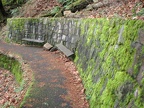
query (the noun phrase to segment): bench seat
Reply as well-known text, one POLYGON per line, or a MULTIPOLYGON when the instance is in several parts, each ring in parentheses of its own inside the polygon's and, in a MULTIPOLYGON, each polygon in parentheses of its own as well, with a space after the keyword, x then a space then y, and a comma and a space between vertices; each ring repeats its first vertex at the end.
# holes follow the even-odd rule
POLYGON ((68 57, 72 56, 73 54, 74 56, 74 53, 68 49, 62 44, 60 43, 61 44, 57 44, 56 47, 68 57))
POLYGON ((39 43, 44 43, 44 40, 33 39, 27 38, 22 38, 22 41, 26 41, 39 43))

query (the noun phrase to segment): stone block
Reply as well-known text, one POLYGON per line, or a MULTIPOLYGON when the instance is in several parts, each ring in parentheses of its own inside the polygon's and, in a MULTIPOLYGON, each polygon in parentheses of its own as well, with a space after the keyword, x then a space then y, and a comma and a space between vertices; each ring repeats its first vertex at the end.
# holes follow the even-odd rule
POLYGON ((57 43, 60 43, 62 41, 61 37, 58 37, 57 39, 57 43))
POLYGON ((77 42, 78 40, 78 38, 76 36, 72 36, 71 41, 72 44, 77 42))
POLYGON ((72 12, 68 10, 69 11, 64 11, 64 15, 65 17, 69 17, 72 13, 72 12))
POLYGON ((63 34, 68 36, 69 34, 69 33, 68 29, 64 30, 63 29, 63 34))
POLYGON ((43 18, 43 23, 45 26, 48 22, 48 19, 46 18, 44 20, 43 18))
POLYGON ((139 42, 144 45, 144 29, 139 29, 138 34, 139 38, 139 42))
POLYGON ((63 29, 66 30, 69 28, 68 24, 64 24, 64 25, 63 29))
POLYGON ((87 58, 89 58, 89 49, 86 48, 84 54, 86 57, 87 58))
POLYGON ((89 59, 90 57, 90 59, 94 57, 95 48, 93 46, 90 50, 89 59))
POLYGON ((62 35, 62 39, 63 41, 67 41, 68 40, 68 36, 64 35, 62 35))
POLYGON ((48 42, 44 44, 43 48, 46 50, 50 50, 53 46, 49 43, 48 42))
POLYGON ((57 33, 61 34, 62 32, 62 30, 60 28, 57 33))
POLYGON ((66 42, 65 45, 68 49, 70 47, 70 43, 68 42, 66 42))
POLYGON ((54 42, 57 42, 57 35, 55 33, 52 38, 54 42))
POLYGON ((80 45, 79 43, 78 50, 79 53, 83 51, 83 47, 81 43, 80 45))
POLYGON ((72 44, 71 42, 71 50, 74 51, 75 51, 76 47, 76 44, 72 44))
POLYGON ((61 51, 68 57, 74 55, 74 53, 68 49, 62 44, 57 44, 56 47, 61 51))
POLYGON ((60 22, 57 22, 57 26, 59 30, 62 30, 62 26, 60 22))
POLYGON ((120 44, 123 44, 124 42, 124 40, 122 34, 124 30, 124 24, 120 30, 119 36, 118 39, 118 43, 117 41, 118 45, 120 44))
POLYGON ((93 83, 97 83, 100 79, 100 77, 99 72, 97 75, 93 76, 93 77, 92 80, 93 78, 93 83))
POLYGON ((67 41, 70 45, 71 41, 71 37, 69 36, 67 36, 67 41))
POLYGON ((76 34, 75 32, 76 36, 78 36, 79 38, 80 34, 81 31, 79 27, 76 28, 76 34))
POLYGON ((57 37, 62 37, 62 34, 58 33, 57 32, 57 37))

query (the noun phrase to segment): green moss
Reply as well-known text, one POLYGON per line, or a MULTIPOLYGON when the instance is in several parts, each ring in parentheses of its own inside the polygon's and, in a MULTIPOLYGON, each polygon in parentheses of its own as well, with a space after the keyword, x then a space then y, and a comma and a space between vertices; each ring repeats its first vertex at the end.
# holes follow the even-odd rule
POLYGON ((25 29, 25 24, 29 22, 30 23, 40 22, 39 21, 39 19, 35 18, 9 18, 11 19, 7 19, 7 25, 13 28, 11 29, 14 30, 20 30, 21 31, 25 29))
POLYGON ((13 58, 8 57, 5 55, 0 54, 0 67, 5 69, 10 70, 10 73, 11 71, 14 75, 16 80, 19 84, 21 83, 23 78, 22 77, 23 72, 22 72, 20 63, 16 60, 13 58))
MULTIPOLYGON (((81 31, 81 35, 86 35, 86 39, 86 43, 83 45, 84 49, 86 48, 90 48, 91 46, 95 46, 95 49, 98 55, 97 60, 92 62, 90 57, 87 61, 87 66, 85 71, 82 67, 85 62, 83 57, 85 53, 79 55, 79 49, 77 49, 76 57, 75 61, 77 65, 83 80, 84 86, 86 89, 86 95, 90 102, 90 107, 93 108, 97 107, 98 108, 105 108, 112 107, 116 104, 116 100, 119 100, 119 104, 122 108, 123 107, 127 106, 134 98, 134 90, 128 91, 128 92, 124 97, 123 101, 118 99, 121 99, 123 94, 122 95, 119 91, 117 95, 116 91, 120 89, 118 88, 125 86, 126 82, 130 82, 135 85, 133 89, 135 88, 139 88, 139 86, 135 79, 132 78, 127 72, 131 67, 133 64, 134 60, 134 56, 137 50, 131 47, 132 42, 136 41, 138 38, 138 32, 139 28, 143 28, 144 27, 144 23, 142 21, 130 20, 113 19, 111 20, 101 19, 93 20, 87 19, 83 21, 82 22, 81 31), (124 24, 124 30, 122 34, 124 42, 116 48, 118 41, 120 29, 124 24), (85 34, 85 27, 89 24, 93 24, 92 25, 88 27, 88 31, 87 34, 85 34), (98 75, 99 73, 99 77, 98 80, 94 83, 93 81, 95 77, 94 76, 98 75), (93 22, 97 23, 95 24, 91 23, 93 22), (106 82, 106 79, 108 79, 108 82, 106 82), (95 42, 99 41, 99 43, 95 42), (98 41, 93 41, 96 40, 98 41), (77 62, 80 61, 82 62, 77 62)), ((143 106, 142 102, 142 98, 140 99, 136 99, 135 105, 139 107, 143 106)), ((134 70, 134 74, 138 74, 139 70, 138 68, 138 64, 136 64, 134 70)), ((142 96, 141 92, 140 92, 139 96, 142 96)), ((91 52, 91 49, 87 50, 91 52)), ((143 52, 143 47, 142 49, 142 54, 143 52)), ((142 91, 142 89, 138 90, 142 91)))
POLYGON ((32 79, 33 83, 32 81, 28 88, 25 95, 23 100, 20 105, 20 108, 24 107, 23 106, 26 102, 27 98, 31 95, 30 92, 34 83, 34 75, 32 79))
MULTIPOLYGON (((19 86, 18 88, 15 88, 15 92, 19 92, 24 89, 25 84, 26 84, 24 79, 23 78, 23 72, 21 68, 21 65, 16 59, 8 57, 8 56, 1 54, 0 55, 0 67, 8 70, 15 76, 15 80, 18 82, 19 86)), ((30 95, 29 92, 31 89, 32 84, 33 86, 33 82, 32 82, 31 83, 28 88, 25 95, 23 100, 20 106, 21 107, 25 102, 26 98, 30 95)), ((32 81, 35 81, 34 80, 34 78, 32 75, 33 79, 32 77, 32 81)))
POLYGON ((85 33, 85 28, 87 24, 87 20, 82 20, 81 23, 81 29, 80 27, 81 31, 81 35, 79 36, 83 36, 85 33))
MULTIPOLYGON (((114 103, 117 97, 115 93, 115 92, 119 86, 123 84, 124 82, 129 81, 130 77, 129 75, 128 75, 124 72, 116 72, 114 79, 109 79, 109 80, 105 89, 102 94, 100 98, 102 99, 100 99, 102 104, 104 104, 101 106, 106 106, 113 107, 114 105, 114 103)), ((119 97, 120 99, 122 98, 120 97, 119 97)))

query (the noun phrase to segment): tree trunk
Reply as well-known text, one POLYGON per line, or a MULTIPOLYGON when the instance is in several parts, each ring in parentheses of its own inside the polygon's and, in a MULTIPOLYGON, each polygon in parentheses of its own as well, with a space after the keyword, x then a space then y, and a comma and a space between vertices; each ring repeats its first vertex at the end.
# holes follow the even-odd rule
POLYGON ((0 1, 0 13, 4 16, 8 15, 7 14, 5 11, 1 0, 0 1))
POLYGON ((7 16, 7 13, 5 11, 1 0, 0 1, 0 22, 3 22, 5 20, 5 16, 7 16))

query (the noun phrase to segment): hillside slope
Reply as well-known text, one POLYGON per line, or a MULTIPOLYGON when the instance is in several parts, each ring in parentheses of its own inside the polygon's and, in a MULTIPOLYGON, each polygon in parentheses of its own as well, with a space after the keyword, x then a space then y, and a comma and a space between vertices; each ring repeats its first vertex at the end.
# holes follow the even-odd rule
MULTIPOLYGON (((99 0, 92 0, 95 2, 91 4, 90 4, 84 9, 80 11, 76 11, 75 13, 71 13, 71 12, 66 13, 64 17, 75 18, 95 18, 105 17, 107 18, 116 17, 121 18, 140 19, 144 20, 143 14, 144 16, 144 7, 143 9, 144 3, 141 2, 141 0, 126 0, 122 1, 118 0, 106 0, 109 2, 104 2, 105 0, 102 0, 99 2, 98 2, 99 0)), ((45 13, 47 13, 56 6, 62 7, 62 4, 59 4, 57 1, 59 0, 40 0, 34 1, 36 0, 31 0, 26 3, 26 4, 22 6, 23 7, 18 9, 20 9, 17 17, 38 17, 45 13)))

